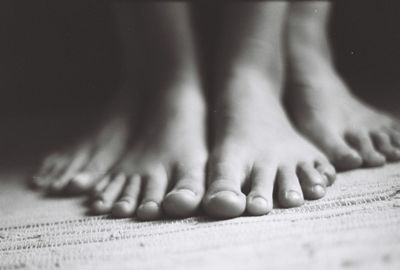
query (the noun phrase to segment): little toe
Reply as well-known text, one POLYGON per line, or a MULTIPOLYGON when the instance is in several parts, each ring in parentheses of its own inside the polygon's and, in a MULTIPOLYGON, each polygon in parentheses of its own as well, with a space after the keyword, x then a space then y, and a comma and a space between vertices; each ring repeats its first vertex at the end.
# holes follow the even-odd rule
POLYGON ((83 168, 87 161, 89 157, 89 150, 85 149, 73 156, 70 162, 61 175, 55 179, 54 180, 49 187, 49 192, 53 194, 58 194, 64 190, 74 176, 83 168))
POLYGON ((371 136, 374 142, 376 149, 385 156, 388 161, 396 161, 400 159, 400 150, 395 147, 392 143, 389 134, 386 133, 382 131, 371 132, 371 136))
MULTIPOLYGON (((124 187, 126 179, 126 176, 122 174, 118 174, 118 175, 114 177, 115 178, 109 180, 109 183, 102 192, 99 193, 94 201, 93 200, 92 209, 93 213, 98 214, 104 214, 109 213, 112 208, 113 205, 117 199, 120 195, 124 187)), ((107 176, 105 177, 109 177, 111 176, 107 176)))
POLYGON ((297 175, 300 182, 303 193, 306 199, 310 199, 312 200, 319 199, 325 196, 326 191, 326 187, 328 183, 328 179, 323 176, 312 164, 306 163, 300 163, 297 168, 297 175))
POLYGON ((333 184, 335 182, 336 178, 336 171, 333 165, 331 165, 329 161, 325 159, 321 160, 317 160, 314 165, 315 165, 315 167, 320 174, 326 178, 327 182, 327 186, 329 186, 333 184))
POLYGON ((287 208, 301 206, 304 202, 303 194, 301 188, 298 178, 294 170, 288 167, 282 167, 278 169, 277 177, 278 191, 278 200, 281 206, 287 208))
POLYGON ((346 134, 346 138, 351 145, 358 151, 363 160, 363 165, 367 167, 371 167, 382 166, 386 162, 386 158, 374 148, 371 137, 367 133, 363 132, 349 132, 346 134))
POLYGON ((37 174, 40 176, 45 176, 55 168, 59 162, 60 158, 59 155, 53 154, 45 158, 43 162, 41 164, 39 170, 37 174))
POLYGON ((246 198, 241 189, 241 184, 244 173, 239 168, 239 166, 235 166, 233 162, 216 162, 210 166, 209 181, 209 186, 203 200, 203 205, 206 213, 215 218, 231 218, 239 216, 244 213, 246 206, 246 198))
POLYGON ((53 177, 59 175, 60 173, 66 165, 67 164, 67 160, 57 155, 51 155, 44 161, 37 175, 38 176, 33 177, 31 184, 34 186, 32 187, 41 188, 47 188, 50 184, 53 177))
POLYGON ((273 192, 276 175, 277 168, 274 166, 267 166, 254 166, 251 178, 251 184, 252 182, 251 190, 247 197, 246 207, 246 211, 251 215, 264 215, 268 213, 272 210, 273 206, 273 192))
POLYGON ((136 210, 139 198, 141 186, 141 179, 139 175, 135 175, 127 178, 126 184, 124 188, 121 196, 113 206, 111 210, 111 214, 113 217, 122 218, 134 216, 133 215, 136 210))
POLYGON ((137 209, 136 215, 139 219, 144 220, 153 220, 161 218, 162 212, 161 204, 164 197, 167 189, 168 179, 165 169, 159 168, 160 169, 155 169, 150 173, 142 177, 144 182, 144 186, 143 197, 140 205, 137 209))

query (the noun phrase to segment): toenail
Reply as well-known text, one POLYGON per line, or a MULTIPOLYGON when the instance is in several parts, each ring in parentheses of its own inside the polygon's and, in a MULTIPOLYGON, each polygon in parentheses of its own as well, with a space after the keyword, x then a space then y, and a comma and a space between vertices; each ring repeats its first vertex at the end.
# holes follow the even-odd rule
POLYGON ((224 198, 231 198, 233 196, 237 197, 239 195, 232 191, 220 191, 216 193, 215 193, 210 196, 210 199, 217 197, 224 198))
POLYGON ((98 211, 103 209, 105 204, 104 205, 104 201, 102 200, 97 200, 93 203, 92 207, 96 210, 98 211))
POLYGON ((87 184, 90 180, 90 175, 87 173, 81 173, 79 174, 72 179, 73 182, 79 184, 83 184, 83 185, 87 184))
POLYGON ((181 189, 175 190, 170 193, 169 195, 175 194, 179 194, 193 196, 193 197, 196 196, 196 193, 193 191, 189 189, 183 188, 181 189))
POLYGON ((357 152, 353 151, 352 151, 347 155, 344 156, 352 159, 361 159, 361 158, 357 152))
POLYGON ((122 198, 116 203, 119 204, 125 204, 123 205, 130 204, 131 203, 131 199, 129 198, 122 198))
POLYGON ((325 194, 325 188, 321 185, 317 184, 313 186, 311 190, 312 190, 313 193, 318 195, 320 196, 324 196, 325 194))
POLYGON ((297 201, 301 200, 301 197, 299 193, 295 191, 291 190, 286 192, 285 193, 285 198, 288 200, 293 201, 297 201))
POLYGON ((130 202, 125 200, 121 201, 116 202, 114 206, 116 206, 124 208, 129 206, 130 202))
POLYGON ((322 173, 321 176, 325 185, 329 185, 331 181, 330 180, 330 176, 326 173, 322 173))
POLYGON ((268 203, 263 197, 259 196, 255 196, 250 199, 250 202, 258 207, 263 209, 267 209, 268 207, 268 203))
POLYGON ((158 209, 159 207, 158 203, 157 203, 153 201, 149 201, 144 203, 143 203, 139 206, 138 210, 145 211, 147 210, 158 209))

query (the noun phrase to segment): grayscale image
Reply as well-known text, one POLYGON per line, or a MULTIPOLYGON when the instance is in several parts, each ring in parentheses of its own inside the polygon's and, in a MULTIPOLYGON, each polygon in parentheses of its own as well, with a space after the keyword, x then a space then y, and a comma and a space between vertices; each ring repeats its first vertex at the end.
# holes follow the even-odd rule
POLYGON ((0 64, 0 269, 207 269, 224 270, 286 269, 294 270, 329 269, 400 269, 400 4, 397 0, 379 1, 217 1, 26 1, 2 0, 0 4, 0 64))

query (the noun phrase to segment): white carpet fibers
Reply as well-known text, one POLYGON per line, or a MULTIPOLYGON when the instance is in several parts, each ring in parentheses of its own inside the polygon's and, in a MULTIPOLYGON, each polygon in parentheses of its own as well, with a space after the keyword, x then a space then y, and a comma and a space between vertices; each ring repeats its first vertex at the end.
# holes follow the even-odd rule
POLYGON ((375 269, 400 269, 400 164, 396 163, 383 168, 362 170, 341 174, 334 186, 329 189, 326 198, 308 203, 303 207, 285 210, 277 209, 267 216, 259 217, 244 217, 223 221, 211 221, 201 217, 182 220, 151 222, 140 222, 130 219, 113 220, 106 217, 90 217, 85 215, 81 199, 53 199, 43 198, 37 193, 26 189, 21 180, 22 173, 0 174, 0 269, 196 269, 375 269))

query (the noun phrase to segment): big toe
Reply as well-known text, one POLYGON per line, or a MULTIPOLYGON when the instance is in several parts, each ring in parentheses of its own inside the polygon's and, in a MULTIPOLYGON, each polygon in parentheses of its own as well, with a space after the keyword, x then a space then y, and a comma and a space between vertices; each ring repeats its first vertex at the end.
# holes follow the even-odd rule
POLYGON ((165 197, 163 203, 163 209, 168 216, 182 218, 191 216, 195 214, 199 207, 205 191, 205 170, 206 158, 199 163, 195 162, 196 163, 187 162, 183 167, 181 163, 175 165, 174 169, 176 177, 176 182, 173 188, 165 197))
POLYGON ((244 213, 246 204, 246 200, 244 194, 240 192, 229 190, 229 188, 219 190, 213 190, 209 192, 206 196, 204 200, 204 209, 210 216, 220 218, 230 218, 234 217, 239 216, 244 213))
POLYGON ((143 203, 138 207, 137 212, 137 217, 142 220, 152 220, 159 219, 162 215, 161 207, 160 206, 158 202, 152 201, 148 201, 143 203))
POLYGON ((187 188, 183 188, 181 189, 173 190, 166 196, 163 202, 163 207, 165 212, 168 216, 175 217, 187 217, 193 215, 197 209, 202 198, 191 189, 187 188))
POLYGON ((246 206, 246 197, 241 190, 241 183, 243 183, 246 173, 245 166, 241 159, 235 159, 234 151, 228 151, 221 155, 217 154, 213 159, 212 157, 208 172, 209 180, 208 188, 203 200, 204 209, 207 214, 215 218, 231 218, 239 216, 244 213, 246 206))

